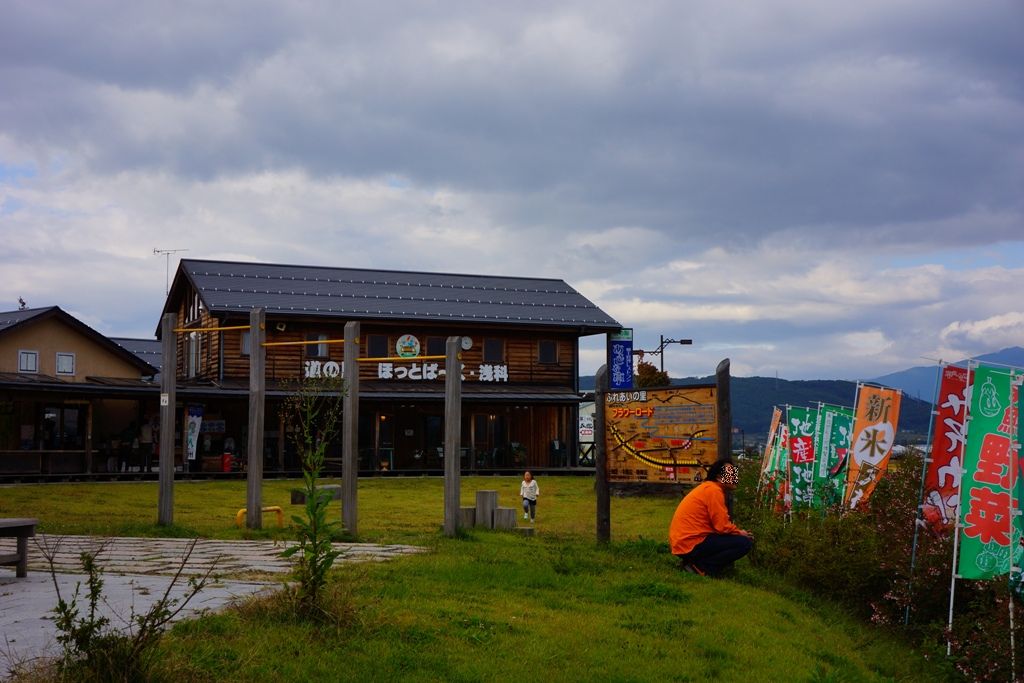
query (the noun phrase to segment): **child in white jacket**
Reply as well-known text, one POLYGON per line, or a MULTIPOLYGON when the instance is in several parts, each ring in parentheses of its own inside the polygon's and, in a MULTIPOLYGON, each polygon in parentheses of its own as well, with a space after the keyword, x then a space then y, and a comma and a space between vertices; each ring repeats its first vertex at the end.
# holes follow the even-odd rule
POLYGON ((524 512, 524 520, 528 518, 530 522, 534 522, 535 516, 537 498, 539 494, 539 487, 529 471, 524 472, 524 478, 521 484, 520 495, 522 499, 522 504, 524 512))

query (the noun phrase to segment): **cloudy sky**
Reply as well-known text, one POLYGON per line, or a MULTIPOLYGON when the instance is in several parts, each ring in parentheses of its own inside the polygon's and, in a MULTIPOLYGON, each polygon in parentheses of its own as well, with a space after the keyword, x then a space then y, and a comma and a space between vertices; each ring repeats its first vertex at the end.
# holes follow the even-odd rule
MULTIPOLYGON (((668 350, 664 364, 673 375, 707 374, 722 357, 732 358, 734 375, 864 379, 938 358, 953 360, 1024 342, 1024 7, 1018 0, 758 1, 434 3, 47 1, 6 1, 0 32, 0 310, 57 304, 111 336, 153 336, 165 290, 165 261, 154 249, 188 249, 186 257, 563 278, 635 332, 639 348, 656 348, 659 334, 695 342, 668 350)), ((599 365, 603 343, 594 337, 583 345, 583 373, 599 365)))

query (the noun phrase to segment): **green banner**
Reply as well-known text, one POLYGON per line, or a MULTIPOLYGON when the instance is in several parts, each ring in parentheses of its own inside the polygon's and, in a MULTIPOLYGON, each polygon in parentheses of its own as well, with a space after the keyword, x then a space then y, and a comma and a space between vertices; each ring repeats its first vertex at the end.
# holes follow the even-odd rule
POLYGON ((1022 533, 1022 516, 1013 513, 1020 507, 1013 490, 1019 487, 1016 445, 1019 427, 1018 409, 1020 374, 1009 370, 980 366, 974 370, 967 434, 964 452, 964 471, 961 485, 960 508, 960 527, 958 575, 966 579, 986 579, 1009 573, 1011 562, 1019 567, 1024 550, 1020 544, 1022 533))
POLYGON ((817 417, 817 409, 797 407, 788 407, 787 424, 789 431, 788 443, 791 466, 790 473, 793 508, 810 507, 813 501, 815 461, 814 434, 817 417))
POLYGON ((841 503, 846 481, 846 462, 849 455, 850 441, 852 432, 854 412, 853 408, 824 404, 820 404, 817 416, 814 439, 816 458, 814 474, 814 490, 813 505, 817 508, 826 508, 841 503))

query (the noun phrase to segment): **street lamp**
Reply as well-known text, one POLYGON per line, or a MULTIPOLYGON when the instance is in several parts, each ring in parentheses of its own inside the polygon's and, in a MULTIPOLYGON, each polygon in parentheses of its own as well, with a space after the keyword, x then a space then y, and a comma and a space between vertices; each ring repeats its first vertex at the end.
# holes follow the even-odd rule
POLYGON ((658 349, 653 351, 635 350, 634 353, 642 356, 645 354, 660 355, 660 368, 661 372, 664 372, 664 351, 667 346, 671 344, 690 345, 693 343, 692 339, 672 339, 666 338, 662 335, 658 335, 660 341, 658 349))

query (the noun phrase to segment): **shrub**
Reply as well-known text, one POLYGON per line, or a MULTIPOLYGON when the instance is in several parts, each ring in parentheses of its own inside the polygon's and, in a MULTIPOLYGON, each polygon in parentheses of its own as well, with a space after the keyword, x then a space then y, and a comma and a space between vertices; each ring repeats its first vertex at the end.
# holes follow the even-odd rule
MULTIPOLYGON (((751 530, 757 540, 751 562, 815 594, 843 604, 854 613, 877 624, 900 629, 907 638, 935 656, 945 656, 947 635, 952 645, 952 662, 961 674, 973 680, 1007 680, 1011 678, 1011 655, 1009 647, 1009 589, 1007 579, 988 581, 958 581, 952 632, 946 633, 953 543, 952 535, 938 537, 923 527, 918 534, 914 574, 909 572, 920 491, 921 455, 911 455, 890 467, 865 507, 857 510, 795 511, 788 520, 776 515, 769 506, 739 507, 740 524, 751 530)), ((756 468, 742 476, 738 500, 756 500, 756 468)), ((1019 625, 1024 615, 1018 606, 1013 615, 1019 625)))

